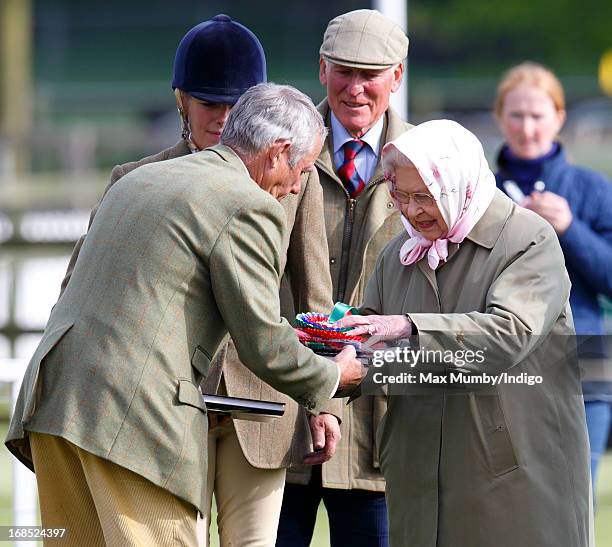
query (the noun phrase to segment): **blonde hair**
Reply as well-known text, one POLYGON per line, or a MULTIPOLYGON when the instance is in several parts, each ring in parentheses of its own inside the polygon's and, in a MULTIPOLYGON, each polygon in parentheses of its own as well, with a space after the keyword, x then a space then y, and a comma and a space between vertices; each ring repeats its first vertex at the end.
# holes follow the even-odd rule
POLYGON ((519 85, 524 84, 528 84, 539 88, 546 92, 550 97, 554 105, 557 112, 565 110, 565 101, 563 88, 559 80, 551 70, 537 63, 531 62, 525 62, 513 67, 506 72, 498 86, 497 93, 494 105, 494 113, 498 118, 501 114, 506 96, 512 90, 519 85))

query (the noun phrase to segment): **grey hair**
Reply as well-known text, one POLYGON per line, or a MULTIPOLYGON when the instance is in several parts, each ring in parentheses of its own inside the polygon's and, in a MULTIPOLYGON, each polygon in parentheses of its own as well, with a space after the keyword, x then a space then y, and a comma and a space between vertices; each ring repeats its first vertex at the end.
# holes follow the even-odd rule
POLYGON ((397 167, 411 168, 415 167, 414 163, 395 146, 391 143, 390 143, 384 147, 382 154, 382 163, 384 175, 388 179, 394 175, 397 167))
POLYGON ((292 168, 313 150, 314 142, 317 135, 324 141, 327 131, 323 119, 308 96, 290 86, 271 83, 261 83, 247 90, 240 98, 230 112, 221 135, 220 142, 248 158, 252 158, 279 140, 288 140, 292 143, 288 150, 288 163, 292 168))

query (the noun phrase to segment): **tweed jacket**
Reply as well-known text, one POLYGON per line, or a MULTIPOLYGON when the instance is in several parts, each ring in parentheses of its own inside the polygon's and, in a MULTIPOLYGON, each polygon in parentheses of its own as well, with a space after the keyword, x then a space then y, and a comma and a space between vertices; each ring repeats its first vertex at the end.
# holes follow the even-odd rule
MULTIPOLYGON (((95 216, 102 201, 114 183, 126 174, 139 167, 146 164, 176 158, 191 153, 184 140, 180 140, 174 145, 154 155, 148 156, 137 161, 115 166, 111 173, 110 182, 105 189, 102 197, 100 201, 91 211, 88 229, 92 224, 95 216)), ((85 234, 79 238, 71 255, 65 276, 61 284, 60 296, 63 293, 69 281, 73 271, 82 246, 86 238, 87 234, 85 234)))
MULTIPOLYGON (((221 393, 237 397, 276 401, 286 403, 284 416, 268 423, 234 420, 235 430, 244 455, 251 465, 258 468, 278 469, 301 463, 304 455, 312 449, 310 430, 306 414, 299 411, 299 406, 290 398, 265 383, 240 362, 234 344, 230 341, 213 359, 209 375, 203 383, 202 388, 205 393, 221 393)), ((317 176, 308 179, 304 176, 299 196, 289 195, 280 202, 286 214, 287 224, 281 256, 281 271, 285 272, 282 282, 281 299, 281 314, 291 322, 295 315, 295 310, 327 312, 331 309, 331 278, 329 274, 322 191, 317 176)), ((114 184, 125 175, 140 166, 191 154, 184 140, 180 140, 174 146, 138 161, 116 166, 111 173, 111 180, 104 193, 103 197, 114 184)), ((84 235, 77 243, 71 257, 67 273, 62 285, 62 291, 67 284, 85 237, 84 235)), ((343 401, 333 400, 325 405, 325 410, 342 419, 343 401)), ((92 211, 90 221, 91 226, 99 204, 92 211)))
POLYGON ((409 235, 401 233, 385 250, 368 285, 360 314, 407 314, 418 329, 418 342, 413 346, 432 357, 416 359, 405 367, 398 363, 389 364, 386 371, 395 376, 409 369, 417 379, 421 370, 428 369, 448 382, 439 385, 427 380, 414 384, 388 383, 389 408, 378 431, 381 466, 386 480, 391 546, 447 547, 588 546, 590 521, 589 454, 572 318, 569 303, 570 284, 559 242, 550 224, 539 216, 514 204, 498 190, 484 215, 461 244, 449 244, 449 259, 433 272, 425 257, 409 267, 401 265, 398 252, 409 235), (484 373, 502 380, 498 385, 450 383, 451 374, 460 371, 465 378, 481 378, 484 373), (542 378, 541 383, 516 383, 525 376, 542 378), (467 350, 483 352, 468 358, 467 350))
MULTIPOLYGON (((312 450, 312 441, 307 414, 291 399, 260 379, 241 363, 232 339, 213 360, 211 373, 202 386, 204 393, 221 393, 236 397, 285 402, 285 413, 281 418, 262 423, 245 420, 233 420, 238 440, 245 458, 253 467, 263 469, 279 469, 301 464, 304 456, 312 450)), ((329 258, 325 236, 325 226, 322 189, 316 176, 302 178, 302 187, 299 196, 289 195, 280 202, 286 214, 287 224, 281 257, 283 275, 280 292, 281 314, 293 325, 296 311, 315 311, 328 314, 333 304, 331 298, 331 279, 327 265, 329 258)), ((342 399, 333 399, 324 405, 323 410, 342 420, 344 411, 342 399)))
POLYGON ((28 366, 7 438, 7 446, 23 462, 32 468, 27 431, 35 431, 59 436, 94 454, 136 472, 203 511, 205 507, 208 420, 198 384, 209 372, 210 360, 230 331, 242 362, 269 384, 283 391, 315 413, 331 395, 338 376, 338 366, 302 347, 288 322, 280 318, 279 289, 283 232, 287 229, 284 211, 276 200, 251 180, 242 161, 228 147, 218 146, 196 154, 143 166, 127 175, 107 192, 85 241, 70 280, 52 312, 40 344, 28 366))
MULTIPOLYGON (((395 208, 384 180, 380 161, 372 177, 365 188, 355 200, 350 198, 337 174, 333 161, 333 147, 329 104, 324 100, 318 107, 330 131, 316 165, 324 196, 325 218, 334 301, 342 301, 356 306, 360 304, 367 281, 374 269, 378 255, 393 237, 403 229, 399 213, 395 208)), ((326 487, 345 489, 353 488, 374 491, 384 491, 384 483, 379 468, 375 439, 375 432, 386 410, 386 396, 382 395, 362 397, 344 408, 343 419, 341 427, 342 437, 334 457, 322 466, 322 483, 326 487)), ((381 147, 412 127, 389 108, 386 113, 381 147)), ((307 484, 311 471, 306 465, 290 469, 287 479, 289 483, 307 484)))

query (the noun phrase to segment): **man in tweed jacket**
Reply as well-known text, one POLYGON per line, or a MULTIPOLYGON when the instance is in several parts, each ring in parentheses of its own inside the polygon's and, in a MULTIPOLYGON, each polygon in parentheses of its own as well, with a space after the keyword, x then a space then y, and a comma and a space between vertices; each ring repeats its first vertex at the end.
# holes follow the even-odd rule
MULTIPOLYGON (((209 434, 208 485, 207 502, 203 526, 207 538, 213 491, 217 502, 217 521, 222 542, 235 545, 274 544, 278 525, 285 479, 285 468, 301 463, 312 448, 313 437, 317 448, 324 448, 307 461, 319 463, 330 458, 340 437, 338 421, 342 414, 343 401, 336 399, 326 404, 326 413, 317 418, 307 418, 292 399, 272 388, 240 362, 232 340, 212 360, 210 372, 202 386, 205 393, 226 394, 237 397, 285 402, 285 415, 269 423, 227 419, 219 423, 213 417, 209 434), (310 431, 309 421, 313 426, 313 436, 310 431)), ((247 87, 265 80, 265 57, 260 43, 251 31, 223 14, 190 29, 179 45, 174 66, 173 84, 183 129, 181 141, 156 154, 115 167, 102 199, 118 180, 140 166, 183 156, 216 144, 231 107, 247 87), (244 62, 244 58, 251 59, 239 71, 235 70, 237 64, 244 62), (214 60, 215 54, 227 62, 220 64, 214 60)), ((281 272, 285 273, 281 295, 281 314, 290 319, 296 314, 292 310, 327 312, 331 309, 332 278, 329 273, 322 190, 315 172, 303 177, 299 195, 288 195, 281 203, 286 215, 287 223, 281 256, 281 272)), ((75 246, 62 287, 66 287, 86 236, 82 236, 75 246)), ((96 214, 99 205, 91 212, 90 226, 96 214)))
POLYGON ((6 440, 7 447, 37 474, 43 527, 66 527, 71 545, 194 545, 196 513, 205 508, 207 415, 198 384, 208 374, 210 360, 230 331, 242 362, 269 384, 291 396, 311 412, 317 414, 339 385, 354 384, 361 379, 361 366, 350 349, 338 357, 335 364, 301 347, 290 325, 280 317, 278 293, 285 215, 277 200, 299 191, 301 174, 311 169, 319 152, 325 131, 320 116, 308 98, 291 87, 260 84, 244 94, 229 116, 222 144, 197 154, 148 165, 134 171, 108 192, 92 225, 68 285, 53 310, 41 342, 28 366, 6 440))
MULTIPOLYGON (((389 106, 390 95, 399 88, 403 74, 403 60, 407 57, 408 40, 403 30, 395 23, 374 10, 357 10, 335 17, 327 26, 320 51, 320 81, 327 89, 327 97, 318 107, 330 131, 316 164, 317 174, 323 189, 327 240, 329 248, 329 266, 333 283, 333 299, 356 306, 361 303, 365 286, 374 269, 378 255, 391 239, 402 230, 399 212, 395 208, 385 183, 380 160, 380 152, 385 144, 410 128, 389 106), (363 183, 359 192, 355 193, 341 176, 346 157, 343 149, 346 144, 357 139, 365 144, 354 160, 354 166, 363 183)), ((323 500, 328 511, 332 547, 344 546, 385 547, 387 543, 387 517, 384 493, 385 483, 379 468, 375 432, 387 406, 386 396, 380 395, 360 398, 344 408, 341 427, 342 436, 334 457, 320 467, 294 467, 288 470, 278 535, 277 547, 295 547, 309 545, 319 502, 323 500)))

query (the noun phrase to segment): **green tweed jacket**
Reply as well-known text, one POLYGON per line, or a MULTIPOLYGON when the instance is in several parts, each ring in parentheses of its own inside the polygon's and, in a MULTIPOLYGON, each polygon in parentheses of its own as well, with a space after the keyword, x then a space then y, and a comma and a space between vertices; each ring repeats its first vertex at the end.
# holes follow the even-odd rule
MULTIPOLYGON (((325 99, 318 107, 330 131, 316 164, 318 177, 323 190, 327 240, 329 249, 330 268, 333 285, 333 300, 338 300, 357 306, 361 303, 367 281, 373 272, 379 254, 394 236, 403 230, 399 213, 395 208, 383 178, 382 166, 379 162, 372 177, 365 188, 355 200, 349 199, 334 165, 329 103, 325 99)), ((322 466, 322 482, 325 487, 344 489, 360 489, 372 491, 384 491, 385 485, 379 466, 375 435, 377 428, 387 408, 386 396, 382 395, 361 397, 344 408, 341 427, 342 437, 334 457, 322 466)), ((394 139, 412 127, 390 108, 386 111, 382 145, 394 139)), ((290 468, 287 477, 288 482, 306 484, 310 480, 311 468, 304 466, 290 468)))
POLYGON ((336 365, 301 346, 287 321, 281 318, 278 298, 282 242, 286 225, 284 212, 279 203, 251 180, 242 162, 228 147, 218 146, 193 155, 148 165, 130 173, 108 191, 92 224, 67 287, 54 308, 41 341, 27 369, 5 444, 22 462, 32 468, 28 430, 59 436, 94 454, 136 472, 203 511, 205 504, 208 423, 198 384, 209 372, 210 360, 229 333, 234 338, 241 361, 271 386, 284 392, 313 412, 318 412, 330 396, 338 377, 336 365))
MULTIPOLYGON (((300 464, 305 454, 312 449, 311 436, 307 417, 293 400, 264 382, 240 362, 232 340, 213 357, 209 375, 201 386, 205 393, 222 393, 236 397, 285 402, 285 412, 283 416, 268 423, 235 420, 234 424, 237 436, 245 458, 256 468, 276 469, 300 464)), ((289 195, 280 202, 286 214, 287 228, 284 234, 281 258, 281 269, 284 273, 281 292, 281 314, 291 322, 297 311, 329 312, 332 306, 332 284, 328 266, 329 255, 327 247, 323 206, 323 193, 316 174, 310 177, 303 177, 300 195, 289 195)), ((143 165, 192 154, 185 141, 181 140, 174 145, 160 152, 137 161, 116 166, 111 173, 111 178, 102 199, 113 185, 128 173, 143 165)), ((73 251, 65 278, 62 284, 62 291, 66 288, 86 235, 78 241, 73 251)), ((325 410, 341 419, 343 411, 342 400, 335 399, 326 403, 325 410)), ((90 227, 97 212, 99 204, 91 212, 90 227)))
MULTIPOLYGON (((192 153, 182 138, 174 145, 156 154, 141 159, 141 160, 115 166, 111 173, 110 182, 107 186, 100 201, 92 210, 90 215, 89 228, 91 226, 102 201, 110 189, 121 177, 137 168, 150 163, 172 159, 192 153)), ((61 284, 60 296, 63 293, 70 279, 82 246, 86 238, 87 233, 79 238, 73 250, 65 276, 61 284)))

